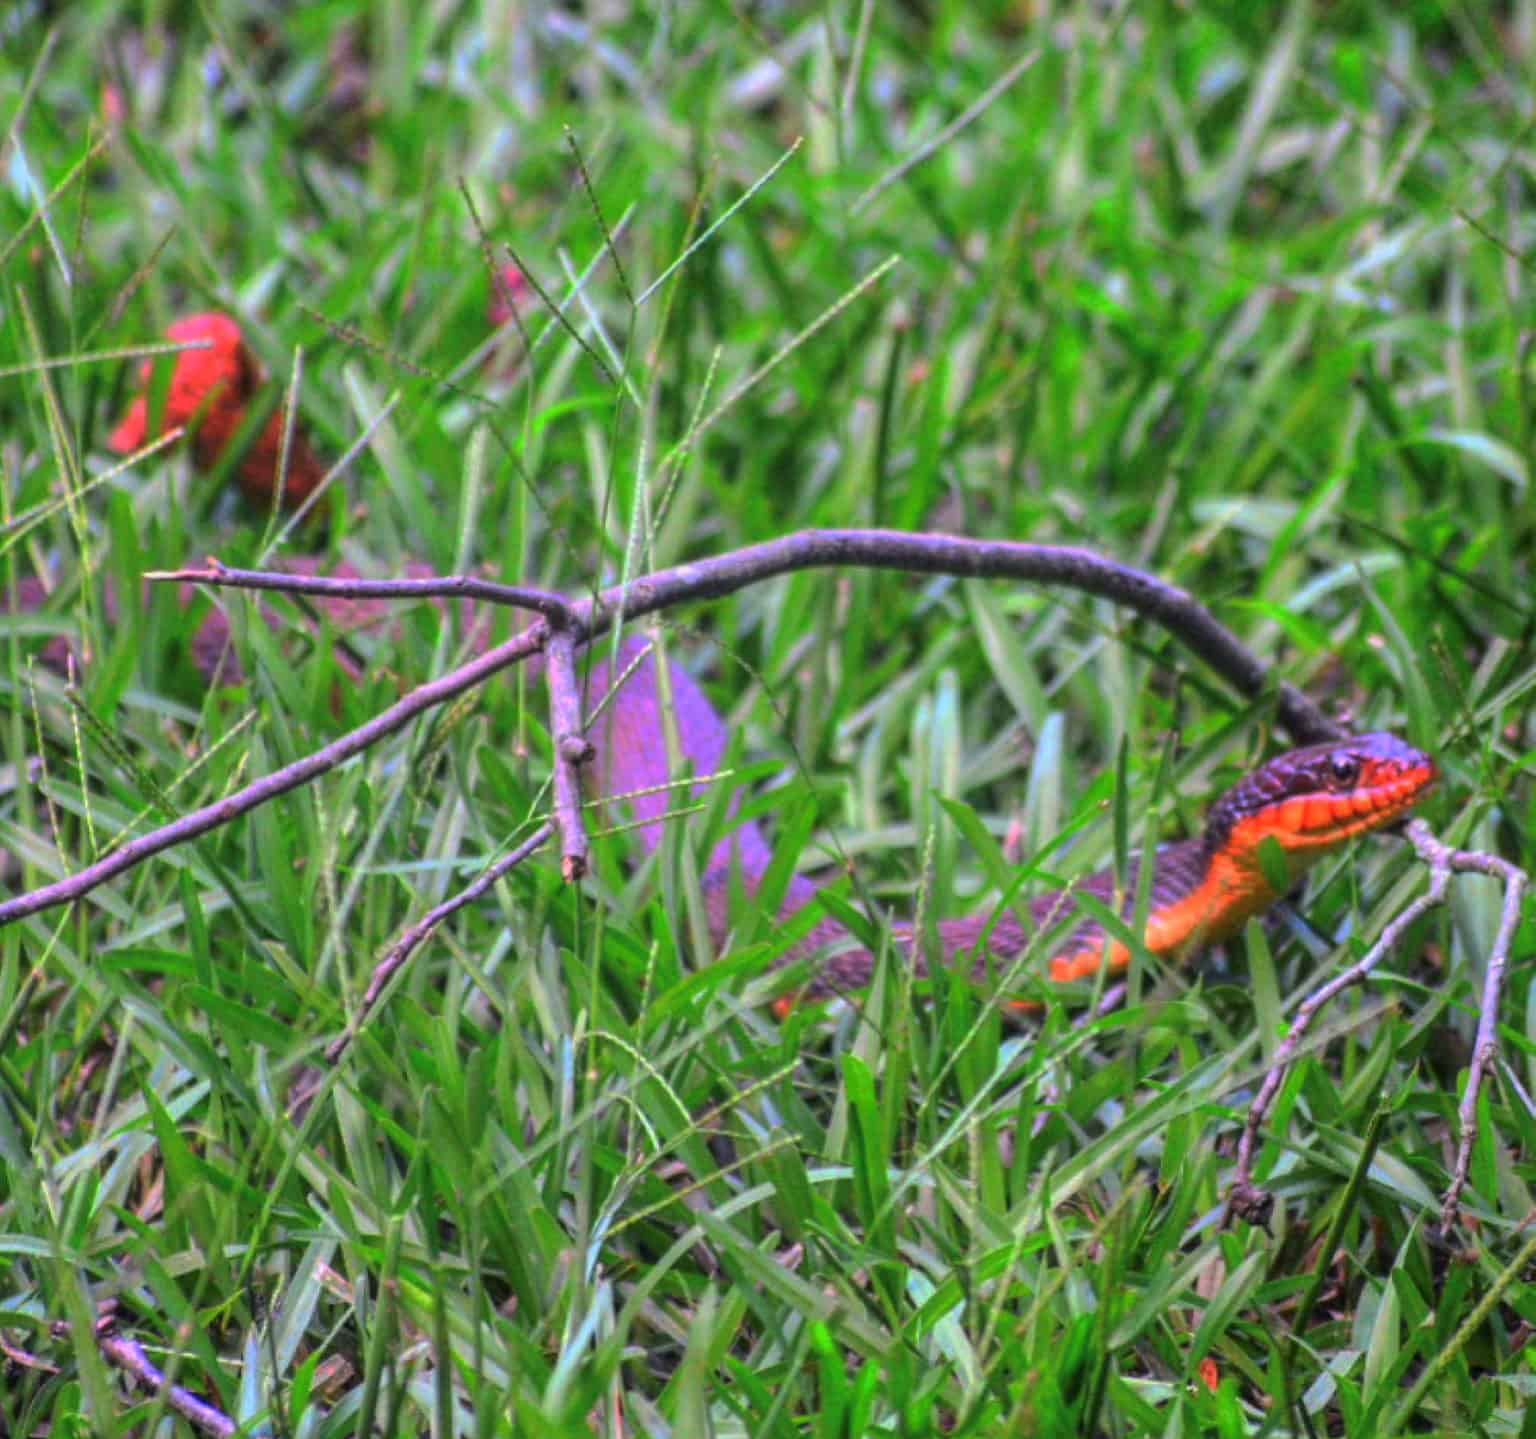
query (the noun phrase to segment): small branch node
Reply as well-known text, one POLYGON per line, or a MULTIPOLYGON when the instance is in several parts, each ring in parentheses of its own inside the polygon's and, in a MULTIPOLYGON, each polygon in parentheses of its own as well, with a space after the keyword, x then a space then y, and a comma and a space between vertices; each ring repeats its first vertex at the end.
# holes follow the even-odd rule
POLYGON ((566 733, 559 737, 560 754, 569 763, 577 765, 588 762, 595 757, 595 749, 590 741, 579 735, 566 733))

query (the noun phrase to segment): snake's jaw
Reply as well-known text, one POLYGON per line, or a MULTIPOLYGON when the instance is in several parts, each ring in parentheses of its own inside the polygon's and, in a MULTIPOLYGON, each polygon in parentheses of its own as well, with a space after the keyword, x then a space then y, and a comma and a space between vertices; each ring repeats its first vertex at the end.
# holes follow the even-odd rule
POLYGON ((1266 842, 1276 844, 1297 874, 1346 840, 1390 825, 1418 804, 1440 778, 1440 769, 1431 757, 1388 734, 1370 734, 1353 740, 1294 751, 1261 768, 1225 797, 1213 814, 1226 809, 1223 848, 1241 868, 1260 871, 1259 849, 1266 842))
POLYGON ((1176 952, 1224 940, 1240 932, 1247 920, 1265 911, 1322 857, 1351 838, 1387 826, 1417 804, 1440 777, 1434 760, 1391 735, 1367 735, 1358 739, 1292 751, 1256 770, 1214 805, 1203 839, 1204 877, 1196 887, 1148 921, 1147 946, 1159 952, 1176 952))

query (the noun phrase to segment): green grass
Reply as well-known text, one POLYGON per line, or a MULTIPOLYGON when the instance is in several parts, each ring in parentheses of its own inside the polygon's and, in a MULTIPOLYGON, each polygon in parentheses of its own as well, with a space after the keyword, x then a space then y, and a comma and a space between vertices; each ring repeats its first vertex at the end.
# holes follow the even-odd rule
MULTIPOLYGON (((123 7, 85 0, 60 10, 51 50, 35 3, 0 21, 0 583, 51 569, 58 589, 42 617, 0 617, 0 831, 14 891, 66 874, 115 841, 311 750, 450 663, 460 641, 424 605, 363 640, 369 677, 349 684, 300 619, 274 637, 235 599, 249 686, 205 695, 186 651, 201 613, 134 577, 216 553, 229 564, 270 558, 267 521, 175 450, 100 481, 134 361, 37 362, 150 344, 188 310, 230 309, 282 388, 302 354, 302 423, 331 458, 376 426, 313 527, 283 540, 388 575, 411 559, 571 589, 810 525, 878 524, 1090 545, 1184 584, 1316 698, 1436 751, 1448 777, 1427 813, 1443 834, 1532 865, 1531 142, 1536 5, 1074 4, 584 7, 601 18, 497 4, 309 4, 276 24, 229 0, 123 7), (552 297, 588 276, 563 328, 534 306, 531 380, 510 331, 483 365, 489 281, 467 192, 496 256, 508 242, 552 297), (79 708, 30 660, 40 629, 80 638, 79 708), (953 134, 948 127, 1025 57, 1010 84, 953 134), (109 82, 126 119, 102 129, 109 82)), ((0 1332, 47 1368, 0 1360, 0 1427, 15 1435, 189 1431, 103 1365, 88 1330, 96 1304, 251 1432, 660 1436, 1522 1434, 1536 1371, 1526 1237, 1536 1133, 1530 926, 1516 947, 1459 1256, 1430 1242, 1498 893, 1470 878, 1374 985, 1340 1003, 1279 1097, 1258 1169, 1280 1200, 1270 1232, 1217 1228, 1239 1122, 1289 1010, 1423 884, 1404 846, 1374 839, 1317 876, 1298 925, 1252 935, 1217 965, 1141 976, 1137 1002, 1105 1020, 1015 1032, 967 985, 919 987, 887 969, 865 1005, 774 1022, 751 998, 783 940, 764 922, 711 968, 692 944, 701 816, 642 864, 631 837, 604 838, 579 893, 544 859, 519 870, 425 949, 300 1123, 285 1115, 287 1090, 341 1028, 389 941, 547 804, 543 695, 510 679, 231 828, 0 936, 0 1332)), ((1158 632, 1100 602, 1038 591, 868 574, 796 576, 672 618, 667 639, 730 715, 753 804, 802 868, 847 862, 890 914, 984 912, 992 870, 971 836, 984 829, 1075 873, 1110 860, 1118 804, 1134 836, 1180 833, 1271 741, 1267 709, 1242 705, 1158 632)))

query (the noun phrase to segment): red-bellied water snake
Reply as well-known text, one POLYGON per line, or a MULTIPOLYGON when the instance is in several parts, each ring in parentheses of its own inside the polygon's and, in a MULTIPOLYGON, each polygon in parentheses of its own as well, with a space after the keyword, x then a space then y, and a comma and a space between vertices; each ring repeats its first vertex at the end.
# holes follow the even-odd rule
MULTIPOLYGON (((1389 733, 1373 733, 1284 752, 1250 772, 1211 806, 1202 834, 1157 848, 1142 941, 1151 954, 1176 958, 1235 935, 1248 919, 1266 910, 1315 862, 1352 837, 1382 828, 1418 803, 1440 774, 1432 758, 1389 733)), ((593 722, 592 786, 603 796, 627 796, 648 851, 660 843, 665 812, 676 805, 662 708, 669 705, 682 756, 697 777, 719 769, 729 747, 726 724, 698 685, 682 667, 669 663, 665 687, 659 683, 655 658, 630 640, 619 654, 620 689, 593 722)), ((980 972, 1019 956, 1041 928, 1067 935, 1050 950, 1046 972, 1062 982, 1127 965, 1130 951, 1074 903, 1080 893, 1112 905, 1117 883, 1109 870, 1086 876, 1066 891, 1037 897, 1027 905, 1028 925, 1010 908, 990 925, 983 917, 944 920, 936 927, 942 956, 980 972), (985 931, 987 956, 974 954, 985 931)), ((825 998, 868 984, 875 961, 834 918, 819 921, 786 957, 821 956, 812 975, 794 997, 825 998)), ((738 822, 709 855, 702 883, 716 943, 728 927, 729 878, 736 865, 746 891, 754 890, 769 866, 772 851, 758 825, 738 822)), ((781 911, 787 917, 813 901, 819 886, 803 876, 792 878, 781 911)), ((1125 919, 1133 916, 1140 874, 1133 862, 1121 899, 1125 919)), ((595 664, 590 688, 594 703, 609 688, 610 666, 595 664)), ((910 941, 910 927, 897 925, 897 942, 910 941)), ((917 946, 910 946, 914 965, 924 963, 917 946)))

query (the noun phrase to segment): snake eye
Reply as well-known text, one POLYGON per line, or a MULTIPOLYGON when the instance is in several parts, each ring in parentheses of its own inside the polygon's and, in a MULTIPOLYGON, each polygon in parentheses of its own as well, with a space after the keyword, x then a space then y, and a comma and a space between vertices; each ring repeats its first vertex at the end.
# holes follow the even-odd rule
POLYGON ((1330 778, 1335 788, 1348 789, 1354 786, 1360 775, 1361 763, 1358 757, 1346 754, 1337 754, 1330 759, 1329 764, 1330 778))

